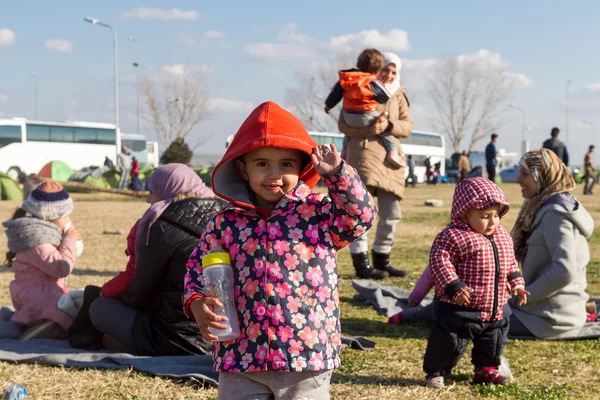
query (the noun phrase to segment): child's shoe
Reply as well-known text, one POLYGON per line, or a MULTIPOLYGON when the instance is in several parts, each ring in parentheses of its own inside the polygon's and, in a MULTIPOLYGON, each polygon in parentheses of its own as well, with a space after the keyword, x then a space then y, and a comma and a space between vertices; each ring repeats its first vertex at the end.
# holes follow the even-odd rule
POLYGON ((33 339, 61 339, 65 336, 65 332, 63 328, 57 323, 53 321, 49 320, 45 320, 30 327, 26 330, 22 334, 19 338, 20 341, 27 341, 33 339))
POLYGON ((403 312, 400 312, 392 316, 388 319, 388 324, 395 325, 399 325, 403 324, 403 312))
POLYGON ((504 385, 509 383, 509 379, 506 377, 501 375, 496 367, 487 367, 482 369, 475 372, 473 379, 473 384, 484 384, 484 383, 500 385, 504 385))
POLYGON ((386 159, 391 165, 398 168, 403 167, 405 167, 405 163, 402 157, 395 148, 391 149, 387 152, 386 159))
POLYGON ((429 388, 441 388, 445 387, 444 381, 444 377, 442 376, 436 376, 427 380, 427 382, 426 386, 429 388))

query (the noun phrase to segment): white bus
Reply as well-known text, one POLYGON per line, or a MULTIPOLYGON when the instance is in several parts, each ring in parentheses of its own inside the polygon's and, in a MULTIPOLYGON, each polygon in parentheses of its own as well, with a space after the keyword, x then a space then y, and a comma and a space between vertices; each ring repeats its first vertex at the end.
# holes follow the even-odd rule
POLYGON ((150 165, 155 167, 159 167, 159 153, 158 142, 146 140, 146 136, 141 134, 125 133, 121 133, 121 145, 126 147, 132 151, 132 155, 139 161, 141 166, 150 165))
MULTIPOLYGON (((121 136, 113 124, 84 122, 60 122, 32 121, 21 118, 0 119, 0 172, 4 172, 13 178, 17 178, 19 170, 26 174, 35 174, 49 161, 60 160, 76 171, 89 166, 103 166, 106 156, 114 162, 121 146, 121 136)), ((158 147, 153 145, 153 157, 158 157, 158 147)))
MULTIPOLYGON (((407 138, 401 139, 401 143, 402 149, 406 156, 411 155, 415 165, 415 173, 418 182, 426 182, 426 177, 425 158, 430 157, 431 166, 434 167, 436 163, 440 162, 440 174, 445 176, 445 141, 443 135, 437 133, 422 131, 413 131, 411 135, 407 138)), ((326 144, 333 143, 341 153, 344 135, 340 133, 322 132, 309 132, 312 138, 319 144, 326 144)), ((405 168, 405 174, 408 178, 408 168, 405 168)))

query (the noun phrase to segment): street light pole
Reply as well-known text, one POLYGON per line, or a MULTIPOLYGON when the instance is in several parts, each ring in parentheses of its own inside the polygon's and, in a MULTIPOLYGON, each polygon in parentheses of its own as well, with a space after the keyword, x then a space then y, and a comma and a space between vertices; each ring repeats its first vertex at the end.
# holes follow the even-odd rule
POLYGON ((508 107, 519 111, 522 113, 522 155, 523 155, 529 151, 528 141, 527 139, 526 118, 526 112, 523 108, 510 104, 509 103, 508 107))
MULTIPOLYGON (((140 87, 139 64, 138 62, 133 62, 132 64, 136 69, 136 101, 137 105, 136 118, 136 133, 139 134, 140 120, 140 90, 139 92, 140 87)), ((127 40, 134 43, 137 45, 138 41, 135 37, 129 36, 127 40)))
POLYGON ((34 83, 34 117, 37 121, 38 117, 38 80, 36 75, 35 72, 31 72, 30 75, 33 79, 34 83))
POLYGON ((567 150, 570 146, 570 142, 569 123, 569 90, 571 82, 571 78, 567 80, 566 91, 566 101, 565 114, 566 118, 565 125, 566 140, 567 144, 567 150))
POLYGON ((93 25, 98 25, 107 28, 111 30, 113 35, 113 47, 114 69, 114 114, 115 122, 116 144, 117 150, 116 148, 117 157, 120 151, 121 143, 119 124, 119 102, 118 79, 118 44, 117 33, 115 29, 110 25, 102 22, 96 19, 88 17, 84 19, 85 22, 89 22, 93 25))

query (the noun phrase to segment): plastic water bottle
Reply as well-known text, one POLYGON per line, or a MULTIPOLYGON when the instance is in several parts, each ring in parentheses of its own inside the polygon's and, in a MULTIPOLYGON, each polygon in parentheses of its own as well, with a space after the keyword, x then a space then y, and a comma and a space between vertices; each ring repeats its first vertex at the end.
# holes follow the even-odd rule
POLYGON ((215 307, 214 311, 217 315, 227 317, 228 321, 220 322, 229 326, 225 329, 219 329, 209 328, 214 335, 218 337, 217 341, 228 341, 237 338, 240 334, 239 323, 234 296, 234 280, 233 271, 229 254, 225 252, 220 248, 215 248, 202 258, 204 284, 205 292, 208 297, 213 297, 219 300, 223 305, 223 307, 215 307))
POLYGON ((20 400, 25 399, 28 395, 27 391, 24 386, 21 385, 16 382, 11 382, 8 386, 4 388, 1 400, 20 400))

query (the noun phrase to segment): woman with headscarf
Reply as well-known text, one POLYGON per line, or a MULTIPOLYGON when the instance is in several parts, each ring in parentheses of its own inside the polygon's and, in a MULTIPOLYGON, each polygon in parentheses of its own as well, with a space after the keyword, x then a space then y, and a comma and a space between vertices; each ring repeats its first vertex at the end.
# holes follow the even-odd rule
POLYGON ((182 164, 168 164, 155 170, 149 179, 150 193, 146 201, 151 205, 139 221, 135 241, 135 270, 132 281, 126 291, 116 299, 101 297, 93 301, 89 310, 91 320, 95 328, 114 340, 120 349, 134 354, 147 356, 205 354, 211 350, 211 344, 200 337, 197 326, 184 315, 182 301, 187 260, 208 222, 221 207, 222 203, 214 197, 213 193, 190 168, 182 164))
POLYGON ((368 249, 368 238, 366 234, 349 246, 357 276, 362 278, 381 279, 390 276, 405 276, 406 272, 390 266, 390 254, 394 241, 395 228, 401 217, 400 201, 403 197, 405 182, 405 168, 392 165, 386 159, 386 149, 376 136, 386 131, 396 138, 398 152, 403 156, 399 138, 408 138, 413 131, 413 123, 409 110, 409 102, 404 88, 400 86, 401 61, 397 55, 388 52, 384 54, 384 66, 379 74, 379 79, 384 82, 386 88, 391 95, 390 101, 378 108, 380 116, 372 125, 364 128, 354 128, 349 126, 341 116, 338 121, 339 130, 349 137, 347 156, 346 161, 358 170, 362 180, 367 186, 371 194, 378 199, 379 220, 372 250, 373 268, 369 260, 368 249))
POLYGON ((585 290, 587 285, 586 276, 586 267, 591 258, 587 240, 591 237, 594 227, 593 218, 578 200, 570 193, 576 186, 568 168, 553 151, 545 149, 536 149, 525 154, 520 161, 518 182, 521 187, 522 195, 525 199, 512 232, 517 260, 522 264, 522 271, 526 284, 526 288, 530 293, 527 304, 519 306, 513 303, 510 327, 510 334, 514 336, 533 336, 540 339, 553 339, 576 336, 578 331, 583 327, 587 319, 585 306, 589 297, 585 290))

